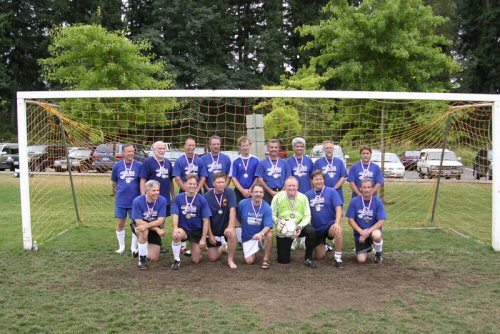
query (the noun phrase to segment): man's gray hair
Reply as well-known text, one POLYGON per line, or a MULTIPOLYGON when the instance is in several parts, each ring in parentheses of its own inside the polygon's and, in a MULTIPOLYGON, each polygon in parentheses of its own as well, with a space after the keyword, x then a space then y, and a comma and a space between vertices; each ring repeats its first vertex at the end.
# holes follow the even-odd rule
POLYGON ((156 180, 150 180, 145 183, 145 187, 146 191, 151 189, 156 186, 160 187, 160 183, 156 180))
POLYGON ((166 148, 166 144, 162 141, 156 141, 153 145, 153 150, 156 150, 159 146, 164 145, 166 148))
POLYGON ((300 137, 297 137, 292 140, 292 147, 295 147, 296 144, 303 144, 305 147, 306 143, 306 142, 304 138, 300 137))

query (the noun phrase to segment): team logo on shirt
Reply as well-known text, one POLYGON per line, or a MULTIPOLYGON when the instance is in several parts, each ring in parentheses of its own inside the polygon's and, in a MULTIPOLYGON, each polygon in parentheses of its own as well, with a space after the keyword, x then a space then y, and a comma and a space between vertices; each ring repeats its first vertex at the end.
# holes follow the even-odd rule
POLYGON ((325 198, 321 196, 315 196, 314 198, 310 199, 309 204, 310 202, 310 207, 324 206, 324 204, 325 198))
POLYGON ((272 176, 273 178, 277 178, 281 177, 282 173, 282 169, 281 167, 277 167, 273 166, 274 167, 267 168, 267 174, 268 176, 272 176))
POLYGON ((198 174, 198 166, 193 164, 190 164, 184 168, 186 176, 190 174, 198 174))
POLYGON ((135 171, 133 170, 123 170, 125 171, 121 171, 120 174, 119 178, 123 180, 125 180, 126 183, 130 183, 134 180, 135 176, 135 171))
POLYGON ((322 169, 323 173, 331 178, 335 177, 336 171, 337 171, 337 167, 336 166, 326 165, 322 167, 322 169))
POLYGON ((366 223, 370 223, 373 217, 373 210, 367 207, 360 209, 356 212, 358 212, 358 218, 360 219, 364 219, 366 223))
POLYGON ((215 161, 213 163, 208 165, 208 172, 213 173, 221 172, 222 170, 222 164, 215 161))
POLYGON ((251 213, 248 213, 247 224, 250 225, 261 225, 262 223, 262 217, 255 217, 253 213, 249 212, 251 213))
POLYGON ((190 215, 190 218, 196 217, 196 206, 192 205, 193 206, 182 205, 181 207, 181 211, 183 215, 190 215))
POLYGON ((169 177, 169 173, 168 169, 164 168, 159 168, 155 170, 156 174, 156 177, 159 178, 165 179, 169 177))
POLYGON ((308 169, 308 167, 303 165, 297 165, 297 166, 293 168, 294 172, 294 176, 295 174, 297 177, 301 177, 307 175, 308 169))
POLYGON ((158 211, 156 210, 154 210, 150 212, 147 211, 143 212, 143 220, 149 222, 154 221, 157 217, 158 211))
POLYGON ((358 173, 359 176, 359 180, 362 181, 364 179, 373 179, 373 172, 369 170, 365 170, 358 173))

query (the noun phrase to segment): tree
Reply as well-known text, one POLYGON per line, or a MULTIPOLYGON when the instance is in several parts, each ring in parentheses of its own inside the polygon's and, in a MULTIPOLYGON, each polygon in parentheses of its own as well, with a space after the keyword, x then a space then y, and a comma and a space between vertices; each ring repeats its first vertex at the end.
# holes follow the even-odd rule
POLYGON ((499 39, 500 33, 500 8, 497 2, 485 0, 457 0, 458 8, 459 33, 457 41, 457 45, 458 51, 461 57, 460 61, 463 65, 464 71, 460 79, 460 91, 474 93, 500 93, 500 43, 499 39))
MULTIPOLYGON (((108 32, 103 27, 95 25, 80 25, 75 27, 57 28, 52 31, 53 38, 49 50, 51 57, 40 60, 43 70, 43 77, 54 87, 59 89, 88 90, 106 89, 110 90, 119 89, 165 89, 171 87, 172 83, 166 70, 163 62, 152 63, 151 57, 142 54, 151 47, 147 42, 133 43, 121 34, 108 32)), ((175 105, 173 101, 165 99, 163 103, 151 103, 151 99, 141 99, 135 102, 133 109, 128 100, 106 100, 96 99, 91 101, 86 100, 68 101, 63 106, 63 110, 69 110, 73 116, 78 117, 85 115, 91 125, 102 126, 108 129, 119 131, 138 124, 146 124, 153 116, 156 123, 167 125, 169 121, 164 113, 175 105), (129 122, 117 122, 121 119, 129 122)))

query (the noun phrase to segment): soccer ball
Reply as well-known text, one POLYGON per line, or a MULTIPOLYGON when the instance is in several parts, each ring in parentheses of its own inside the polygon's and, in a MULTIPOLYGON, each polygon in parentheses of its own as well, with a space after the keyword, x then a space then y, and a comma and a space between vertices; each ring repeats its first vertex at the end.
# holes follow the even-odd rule
POLYGON ((289 237, 289 238, 294 236, 296 228, 296 225, 294 221, 290 220, 286 220, 285 222, 284 220, 284 224, 280 231, 282 235, 286 236, 284 237, 289 237))

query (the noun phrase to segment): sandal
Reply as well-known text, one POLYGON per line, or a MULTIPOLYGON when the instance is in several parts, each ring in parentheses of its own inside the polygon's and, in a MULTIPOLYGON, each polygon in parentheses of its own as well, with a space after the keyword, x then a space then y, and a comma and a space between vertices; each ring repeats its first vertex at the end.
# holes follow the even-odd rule
POLYGON ((270 261, 263 261, 261 268, 264 269, 269 269, 270 267, 270 261))

